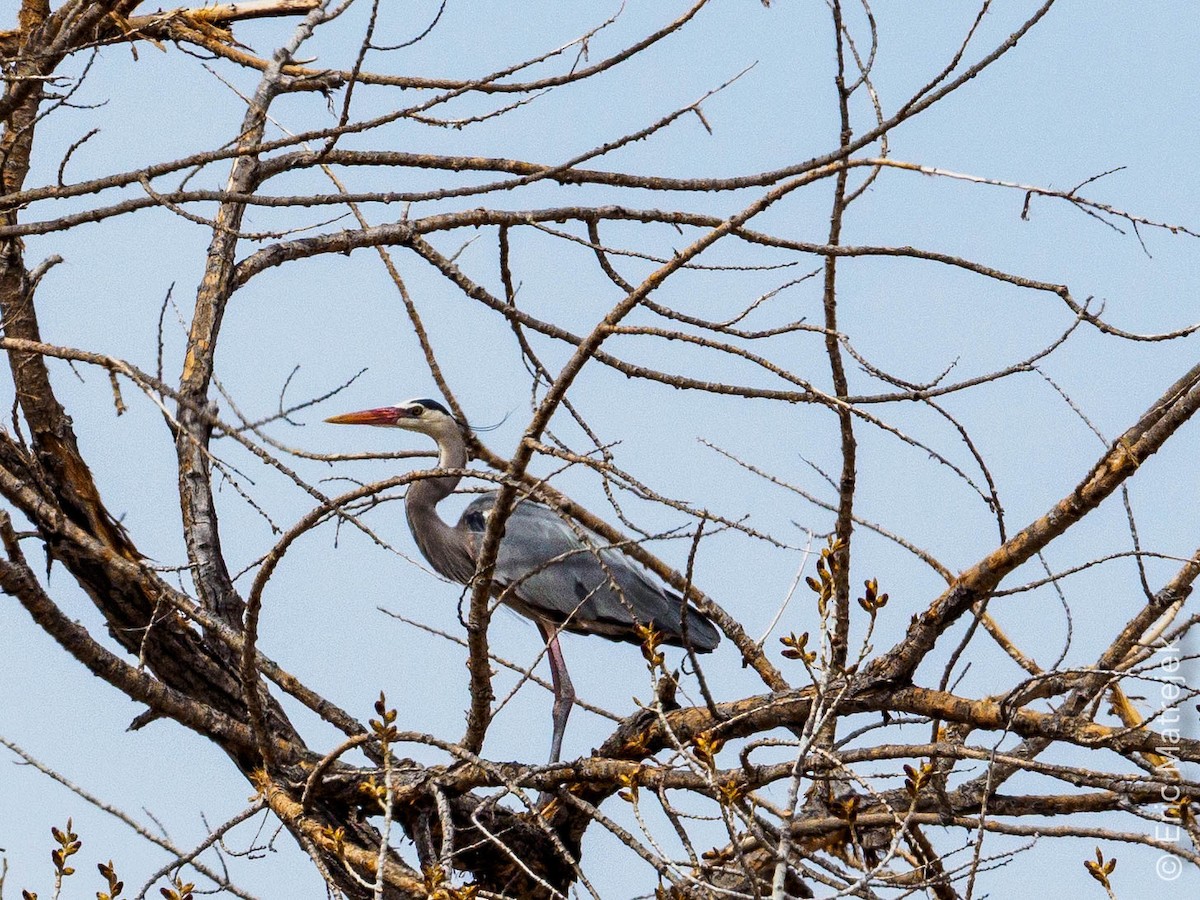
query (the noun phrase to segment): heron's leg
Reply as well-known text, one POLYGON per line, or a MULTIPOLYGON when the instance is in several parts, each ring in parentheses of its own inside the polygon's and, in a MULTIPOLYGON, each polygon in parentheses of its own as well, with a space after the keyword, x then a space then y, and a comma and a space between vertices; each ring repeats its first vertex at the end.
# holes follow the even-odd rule
POLYGON ((576 697, 559 643, 557 629, 538 623, 539 629, 546 643, 550 666, 555 699, 553 706, 553 731, 549 761, 552 765, 560 760, 561 747, 566 725, 576 697))

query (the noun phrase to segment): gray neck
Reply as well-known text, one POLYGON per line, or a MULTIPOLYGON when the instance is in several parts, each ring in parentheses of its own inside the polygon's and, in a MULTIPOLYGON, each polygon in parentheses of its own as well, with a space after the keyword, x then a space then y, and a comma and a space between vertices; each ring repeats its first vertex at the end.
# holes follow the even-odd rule
MULTIPOLYGON (((454 490, 460 480, 459 474, 418 479, 410 485, 404 502, 410 529, 421 553, 437 572, 446 577, 464 583, 474 575, 474 563, 469 551, 465 534, 443 521, 436 511, 437 504, 454 490)), ((436 438, 439 450, 438 468, 464 469, 467 462, 466 445, 461 435, 456 429, 436 438)))

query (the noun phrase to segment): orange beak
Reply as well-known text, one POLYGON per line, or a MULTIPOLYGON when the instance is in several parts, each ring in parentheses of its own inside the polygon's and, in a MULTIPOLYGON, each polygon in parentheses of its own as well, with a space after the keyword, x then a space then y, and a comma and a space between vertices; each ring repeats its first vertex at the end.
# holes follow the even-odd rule
POLYGON ((338 415, 324 419, 327 423, 343 425, 359 425, 390 426, 395 424, 398 419, 411 418, 404 409, 397 407, 383 407, 338 415))

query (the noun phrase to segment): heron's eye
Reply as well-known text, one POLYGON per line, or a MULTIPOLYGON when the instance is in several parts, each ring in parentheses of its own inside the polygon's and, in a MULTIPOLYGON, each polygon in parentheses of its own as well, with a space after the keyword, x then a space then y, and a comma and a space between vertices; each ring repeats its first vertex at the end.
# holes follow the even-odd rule
POLYGON ((425 407, 418 405, 414 405, 408 409, 409 414, 414 417, 419 417, 425 413, 425 407))

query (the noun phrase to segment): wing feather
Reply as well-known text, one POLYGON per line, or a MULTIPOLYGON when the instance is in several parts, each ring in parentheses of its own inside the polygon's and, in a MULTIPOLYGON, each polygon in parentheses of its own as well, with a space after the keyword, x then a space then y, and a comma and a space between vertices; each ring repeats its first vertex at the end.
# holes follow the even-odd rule
MULTIPOLYGON (((697 651, 710 652, 719 643, 719 632, 702 614, 684 605, 681 597, 658 582, 647 571, 589 529, 570 525, 549 507, 527 500, 520 500, 510 515, 497 557, 494 582, 505 590, 502 600, 529 617, 550 621, 571 631, 601 635, 610 639, 640 643, 636 625, 651 625, 663 634, 666 644, 683 645, 685 628, 688 644, 697 651)), ((495 500, 494 492, 475 499, 464 512, 457 527, 471 534, 482 535, 495 500)))

